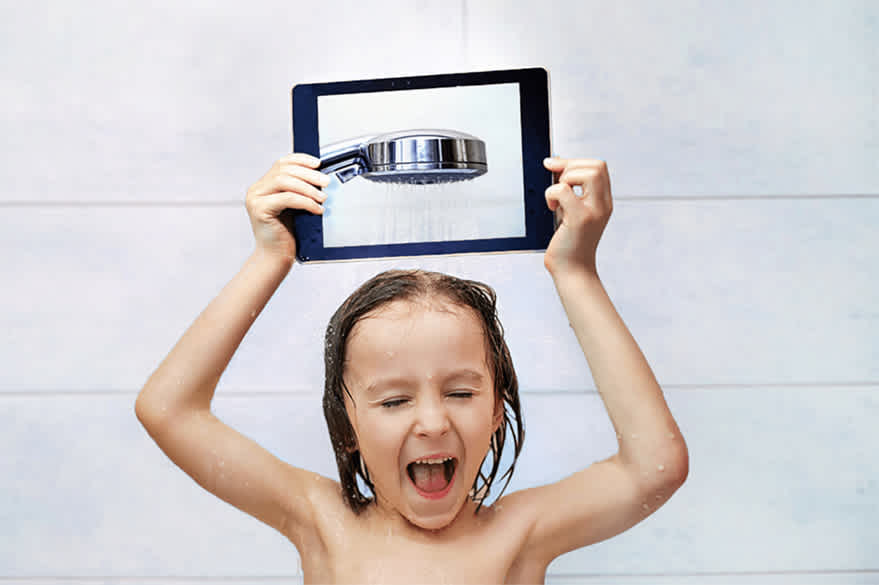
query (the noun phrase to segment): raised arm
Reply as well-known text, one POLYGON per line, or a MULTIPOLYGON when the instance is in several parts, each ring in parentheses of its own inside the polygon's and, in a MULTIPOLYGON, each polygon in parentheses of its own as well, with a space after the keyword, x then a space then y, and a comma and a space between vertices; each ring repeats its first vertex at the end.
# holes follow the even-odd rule
POLYGON ((309 521, 310 509, 301 503, 308 501, 304 486, 313 475, 284 463, 252 441, 221 422, 210 411, 211 402, 219 379, 247 331, 291 268, 295 258, 295 240, 277 218, 283 209, 290 208, 322 213, 323 193, 314 186, 327 186, 329 179, 316 170, 317 160, 307 155, 294 154, 278 161, 267 174, 248 190, 246 203, 256 240, 256 247, 239 272, 197 318, 148 380, 138 396, 135 408, 137 417, 162 450, 182 469, 208 491, 279 530, 296 542, 300 528, 309 521))
POLYGON ((569 320, 589 365, 594 381, 617 434, 619 449, 615 455, 555 484, 521 493, 537 509, 530 544, 540 560, 548 562, 560 554, 614 536, 644 519, 665 502, 684 481, 688 472, 688 452, 680 431, 664 399, 662 391, 636 342, 615 309, 597 274, 595 259, 596 247, 612 211, 612 203, 609 174, 604 161, 548 159, 545 166, 559 175, 558 183, 547 189, 547 203, 561 220, 545 255, 545 265, 551 275, 569 320), (578 196, 571 186, 581 186, 582 194, 578 196))

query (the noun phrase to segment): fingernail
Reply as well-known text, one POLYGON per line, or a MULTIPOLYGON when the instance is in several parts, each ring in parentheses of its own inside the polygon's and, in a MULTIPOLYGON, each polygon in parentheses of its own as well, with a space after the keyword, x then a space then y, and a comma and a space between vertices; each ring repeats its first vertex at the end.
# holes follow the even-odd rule
POLYGON ((548 157, 543 160, 543 164, 546 165, 550 163, 553 159, 549 157, 548 157))

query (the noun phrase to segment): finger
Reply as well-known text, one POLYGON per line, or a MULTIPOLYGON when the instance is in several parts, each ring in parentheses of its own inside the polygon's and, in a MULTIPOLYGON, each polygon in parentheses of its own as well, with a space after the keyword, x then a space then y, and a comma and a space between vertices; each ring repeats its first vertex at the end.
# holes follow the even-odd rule
POLYGON ((276 217, 285 209, 294 209, 307 211, 319 215, 323 214, 324 207, 311 198, 294 192, 278 192, 260 198, 258 204, 262 211, 272 217, 276 217))
POLYGON ((559 208, 560 202, 558 198, 558 194, 553 190, 554 185, 545 190, 545 199, 548 207, 550 211, 554 212, 559 208))
POLYGON ((298 177, 286 174, 281 174, 276 177, 271 190, 273 192, 288 191, 302 194, 311 198, 319 202, 323 202, 326 198, 326 194, 318 189, 313 185, 298 177))
POLYGON ((605 161, 598 159, 567 159, 558 157, 544 158, 544 166, 549 170, 557 173, 569 168, 600 168, 606 165, 605 161))
POLYGON ((567 164, 567 160, 559 157, 548 157, 550 158, 545 158, 543 162, 545 167, 552 172, 552 183, 557 183, 560 175, 567 164))
POLYGON ((558 181, 566 183, 571 186, 582 185, 593 182, 597 176, 596 170, 592 168, 576 167, 569 167, 564 170, 559 177, 558 181))
POLYGON ((305 153, 297 152, 286 155, 278 161, 284 164, 295 164, 304 165, 313 168, 319 167, 320 163, 320 159, 314 156, 305 153))
POLYGON ((544 159, 543 163, 545 168, 555 173, 560 172, 564 169, 567 163, 567 159, 556 157, 549 157, 544 159))
POLYGON ((570 186, 578 198, 593 197, 597 192, 601 191, 601 186, 596 183, 598 180, 598 174, 596 170, 591 168, 572 168, 568 167, 558 178, 558 183, 563 183, 570 186))
POLYGON ((326 187, 330 184, 331 179, 328 175, 316 170, 314 170, 295 164, 283 164, 279 167, 281 172, 293 177, 296 177, 317 186, 326 187))
POLYGON ((571 187, 565 183, 557 183, 546 189, 545 196, 548 207, 554 212, 561 206, 561 212, 566 213, 572 211, 578 200, 571 187))
POLYGON ((583 197, 589 197, 602 204, 609 205, 611 196, 610 191, 609 176, 606 171, 606 166, 602 166, 596 167, 591 167, 569 168, 564 171, 559 178, 559 182, 563 182, 572 186, 577 194, 583 197), (582 193, 577 193, 578 189, 582 189, 582 193))
POLYGON ((322 202, 326 199, 326 195, 315 187, 296 177, 292 177, 284 174, 270 173, 251 187, 248 191, 245 200, 255 204, 257 200, 277 193, 286 191, 298 193, 309 197, 316 201, 322 202))
POLYGON ((555 184, 545 190, 545 198, 547 206, 554 216, 554 228, 556 228, 563 223, 564 217, 563 210, 560 205, 559 195, 554 188, 555 184))

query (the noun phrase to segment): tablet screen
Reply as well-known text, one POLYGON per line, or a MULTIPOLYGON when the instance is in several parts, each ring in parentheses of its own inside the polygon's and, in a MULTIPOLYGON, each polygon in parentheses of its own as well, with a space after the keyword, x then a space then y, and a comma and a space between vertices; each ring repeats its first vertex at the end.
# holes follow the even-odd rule
POLYGON ((375 156, 366 162, 358 155, 355 175, 345 178, 346 170, 326 171, 333 179, 326 189, 323 217, 298 212, 295 222, 300 261, 412 255, 531 250, 544 249, 552 232, 552 219, 543 201, 543 191, 552 178, 542 167, 542 159, 549 155, 548 98, 546 71, 535 69, 299 85, 294 88, 294 149, 327 159, 330 154, 359 144, 360 151, 389 147, 383 137, 428 135, 463 136, 482 149, 478 175, 443 175, 437 180, 422 180, 412 173, 374 172, 375 156))
POLYGON ((380 135, 406 129, 448 129, 473 135, 485 143, 487 172, 473 179, 422 185, 372 181, 360 178, 343 183, 335 177, 328 188, 323 221, 324 247, 331 247, 483 239, 525 236, 524 186, 523 182, 519 91, 517 83, 319 96, 317 101, 319 133, 322 152, 329 145, 360 136, 380 135))

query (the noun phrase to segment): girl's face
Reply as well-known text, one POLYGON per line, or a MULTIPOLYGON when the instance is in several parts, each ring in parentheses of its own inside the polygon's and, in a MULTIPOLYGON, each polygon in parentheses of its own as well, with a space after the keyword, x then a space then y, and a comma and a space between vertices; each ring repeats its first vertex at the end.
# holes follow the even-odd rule
POLYGON ((502 421, 502 405, 495 399, 492 376, 487 365, 482 326, 471 309, 435 299, 428 302, 395 301, 369 314, 357 323, 349 336, 344 378, 354 400, 346 397, 346 408, 381 509, 396 511, 418 527, 434 530, 450 525, 467 501, 469 493, 490 444, 491 437, 502 421))

